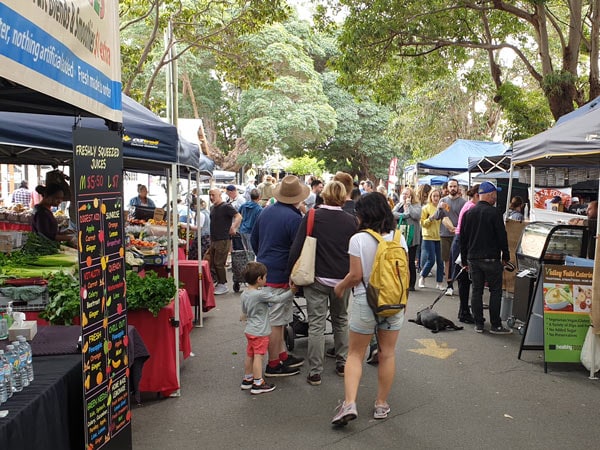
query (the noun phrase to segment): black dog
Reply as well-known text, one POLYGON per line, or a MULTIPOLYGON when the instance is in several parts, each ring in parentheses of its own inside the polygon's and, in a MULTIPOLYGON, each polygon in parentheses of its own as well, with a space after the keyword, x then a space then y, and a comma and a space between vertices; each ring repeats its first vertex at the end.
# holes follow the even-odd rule
POLYGON ((418 314, 416 320, 410 318, 409 321, 425 327, 426 328, 430 329, 432 333, 437 333, 448 329, 457 330, 462 330, 464 327, 455 325, 452 321, 440 315, 436 312, 429 308, 426 308, 416 313, 418 314))

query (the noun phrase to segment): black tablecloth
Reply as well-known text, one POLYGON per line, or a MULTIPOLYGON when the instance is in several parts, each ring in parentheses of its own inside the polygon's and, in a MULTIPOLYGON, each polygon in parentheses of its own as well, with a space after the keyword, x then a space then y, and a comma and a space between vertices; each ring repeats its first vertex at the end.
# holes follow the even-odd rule
POLYGON ((33 361, 35 378, 31 385, 9 399, 7 403, 0 405, 0 410, 9 410, 8 417, 0 419, 0 445, 1 449, 30 450, 57 450, 84 449, 84 429, 82 408, 83 398, 81 354, 73 355, 34 357, 33 361))

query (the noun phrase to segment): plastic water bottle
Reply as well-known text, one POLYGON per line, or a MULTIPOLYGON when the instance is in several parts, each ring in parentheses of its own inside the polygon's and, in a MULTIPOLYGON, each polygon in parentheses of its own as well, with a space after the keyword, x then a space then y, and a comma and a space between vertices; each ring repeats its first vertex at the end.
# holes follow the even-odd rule
POLYGON ((0 349, 0 405, 8 400, 7 384, 5 380, 4 361, 4 351, 0 349))
POLYGON ((6 390, 7 396, 8 398, 12 397, 13 393, 12 374, 12 367, 9 362, 5 354, 4 350, 0 350, 0 371, 2 371, 4 378, 4 383, 6 390))
POLYGON ((23 385, 21 376, 20 365, 20 361, 19 356, 13 344, 11 344, 6 346, 6 355, 10 364, 12 368, 12 373, 11 377, 12 383, 12 392, 21 392, 23 389, 23 385))
POLYGON ((523 214, 525 219, 528 219, 529 217, 529 206, 530 205, 526 204, 525 203, 524 210, 523 214))
POLYGON ((21 344, 18 340, 12 342, 12 343, 19 358, 19 370, 21 377, 21 382, 23 387, 28 387, 30 383, 29 380, 27 370, 27 353, 25 348, 21 344))
POLYGON ((34 371, 32 361, 32 350, 30 345, 24 336, 18 336, 17 338, 21 346, 25 349, 26 353, 26 368, 28 381, 31 383, 34 379, 34 371))

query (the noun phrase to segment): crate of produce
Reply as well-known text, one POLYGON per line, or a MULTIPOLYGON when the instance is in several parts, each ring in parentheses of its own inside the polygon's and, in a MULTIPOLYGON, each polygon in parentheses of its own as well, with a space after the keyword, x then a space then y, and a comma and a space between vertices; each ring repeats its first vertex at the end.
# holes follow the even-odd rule
POLYGON ((23 233, 16 231, 0 231, 0 251, 6 253, 13 251, 22 247, 24 243, 23 240, 23 233))
POLYGON ((46 286, 2 286, 0 289, 0 308, 6 308, 11 301, 15 310, 22 309, 22 310, 33 309, 44 309, 49 300, 47 288, 46 286))

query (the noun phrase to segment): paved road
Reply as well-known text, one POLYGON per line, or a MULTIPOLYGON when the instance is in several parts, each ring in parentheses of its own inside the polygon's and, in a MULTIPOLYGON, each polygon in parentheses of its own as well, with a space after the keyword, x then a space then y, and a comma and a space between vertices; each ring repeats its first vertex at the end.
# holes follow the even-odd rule
MULTIPOLYGON (((277 390, 256 397, 240 390, 245 342, 239 316, 239 294, 231 293, 217 297, 217 308, 206 315, 204 328, 195 328, 192 334, 194 357, 182 362, 181 397, 157 400, 154 396, 143 396, 143 406, 133 408, 133 441, 135 449, 215 449, 232 448, 289 449, 312 448, 345 449, 397 448, 416 449, 458 448, 463 449, 529 449, 600 448, 600 427, 597 422, 600 402, 600 380, 589 380, 587 371, 579 364, 550 365, 548 374, 543 373, 542 352, 526 351, 521 361, 517 359, 521 335, 495 336, 488 333, 476 334, 470 325, 463 330, 434 334, 412 323, 406 323, 400 334, 397 350, 397 371, 395 385, 389 401, 393 410, 387 420, 376 421, 371 418, 376 385, 376 368, 365 364, 358 400, 359 418, 342 429, 333 429, 329 424, 335 407, 343 395, 343 379, 334 374, 335 362, 327 357, 322 385, 313 387, 306 382, 306 368, 297 376, 276 380, 277 390), (435 346, 435 358, 417 350, 435 346)), ((426 288, 411 295, 408 316, 431 303, 438 293, 432 289, 426 288)), ((444 297, 436 306, 436 311, 453 320, 458 308, 458 297, 444 297)), ((295 342, 297 355, 305 356, 307 338, 297 338, 295 342)))

